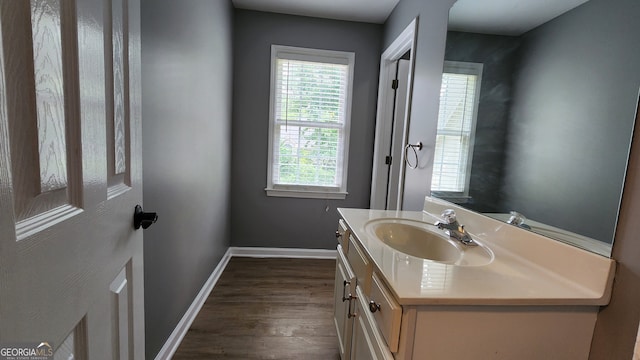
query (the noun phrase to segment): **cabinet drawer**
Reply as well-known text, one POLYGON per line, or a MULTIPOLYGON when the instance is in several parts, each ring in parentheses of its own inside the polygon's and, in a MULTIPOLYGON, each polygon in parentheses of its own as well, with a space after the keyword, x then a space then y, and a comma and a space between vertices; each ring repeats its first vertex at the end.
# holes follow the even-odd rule
POLYGON ((349 236, 349 251, 347 254, 347 258, 356 277, 358 284, 362 289, 365 294, 369 294, 371 284, 372 266, 371 262, 370 262, 362 249, 353 236, 349 236))
POLYGON ((347 226, 343 219, 340 219, 338 224, 338 228, 336 234, 336 235, 339 245, 341 245, 343 253, 346 254, 348 253, 349 235, 349 231, 347 226))
POLYGON ((371 293, 369 305, 369 311, 372 312, 376 323, 388 345, 391 352, 397 352, 398 350, 400 327, 402 316, 402 308, 396 301, 391 293, 386 288, 384 284, 379 278, 377 274, 373 274, 372 278, 371 293))

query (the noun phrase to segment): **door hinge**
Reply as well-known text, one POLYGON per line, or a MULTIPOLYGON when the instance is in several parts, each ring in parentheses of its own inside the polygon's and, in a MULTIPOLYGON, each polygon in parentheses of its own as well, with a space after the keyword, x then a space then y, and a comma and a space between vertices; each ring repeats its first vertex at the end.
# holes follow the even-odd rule
POLYGON ((385 164, 387 165, 391 165, 392 163, 392 157, 390 156, 386 156, 385 159, 385 164))
POLYGON ((394 90, 398 88, 399 83, 398 79, 396 79, 392 81, 392 89, 394 89, 394 90))

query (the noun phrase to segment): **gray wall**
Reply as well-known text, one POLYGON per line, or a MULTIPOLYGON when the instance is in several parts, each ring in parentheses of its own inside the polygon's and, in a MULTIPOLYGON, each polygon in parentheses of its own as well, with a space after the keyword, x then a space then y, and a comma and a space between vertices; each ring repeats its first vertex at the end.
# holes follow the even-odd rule
POLYGON ((419 167, 415 169, 407 169, 405 175, 403 210, 421 210, 424 202, 424 197, 430 194, 431 180, 436 133, 437 120, 446 36, 449 9, 455 0, 426 1, 422 0, 401 0, 387 20, 384 27, 384 50, 390 45, 410 23, 415 17, 419 17, 417 40, 414 51, 415 61, 413 95, 410 113, 409 142, 413 144, 421 141, 425 147, 419 153, 419 167))
POLYGON ((554 225, 607 242, 611 241, 615 226, 640 81, 640 48, 638 44, 640 4, 637 0, 592 0, 524 36, 520 66, 515 85, 508 144, 504 193, 506 208, 517 209, 526 208, 526 217, 554 225))
POLYGON ((512 83, 520 41, 519 37, 490 35, 461 32, 449 31, 447 37, 445 60, 455 61, 483 63, 483 70, 474 143, 472 166, 470 177, 470 202, 462 205, 468 208, 480 212, 500 212, 501 199, 500 194, 502 183, 506 141, 512 93, 512 83))
POLYGON ((258 12, 236 9, 234 21, 234 75, 232 145, 231 228, 232 246, 244 246, 333 249, 336 243, 333 236, 338 220, 337 207, 367 208, 369 204, 379 65, 381 50, 382 26, 378 25, 258 12), (267 166, 270 78, 270 53, 272 44, 356 52, 355 65, 347 190, 349 194, 345 200, 327 200, 269 197, 265 193, 267 166))
POLYGON ((637 116, 634 138, 620 214, 620 217, 612 252, 612 256, 617 262, 616 272, 611 301, 609 305, 603 308, 598 315, 590 356, 590 360, 632 359, 640 315, 640 260, 640 220, 640 165, 640 116, 637 116))
POLYGON ((144 208, 148 211, 158 211, 159 221, 145 232, 144 241, 146 354, 148 359, 153 359, 189 306, 227 249, 229 242, 229 212, 232 64, 232 10, 230 1, 193 0, 186 2, 167 0, 142 0, 142 79, 144 208))

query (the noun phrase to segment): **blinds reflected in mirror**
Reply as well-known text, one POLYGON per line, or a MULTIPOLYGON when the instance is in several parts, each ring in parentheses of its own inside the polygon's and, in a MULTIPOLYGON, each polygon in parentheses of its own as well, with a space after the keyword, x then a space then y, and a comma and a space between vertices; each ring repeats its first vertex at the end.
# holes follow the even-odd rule
POLYGON ((482 64, 457 62, 446 62, 442 80, 437 130, 431 191, 436 192, 467 196, 473 150, 473 142, 482 71, 482 64))

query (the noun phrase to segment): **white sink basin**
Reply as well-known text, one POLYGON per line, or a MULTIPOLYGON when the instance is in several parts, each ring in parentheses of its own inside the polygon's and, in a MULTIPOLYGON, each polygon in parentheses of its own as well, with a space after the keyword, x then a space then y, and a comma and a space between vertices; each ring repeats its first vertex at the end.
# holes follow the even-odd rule
POLYGON ((453 244, 445 237, 428 231, 419 227, 403 223, 385 222, 379 222, 372 225, 376 237, 389 246, 403 253, 416 257, 428 259, 436 261, 453 263, 459 259, 461 254, 457 247, 453 244))
POLYGON ((469 246, 457 243, 432 224, 406 219, 377 219, 365 224, 365 230, 369 235, 374 237, 390 247, 404 254, 423 259, 460 266, 477 266, 489 264, 493 259, 493 253, 484 246, 469 246))

